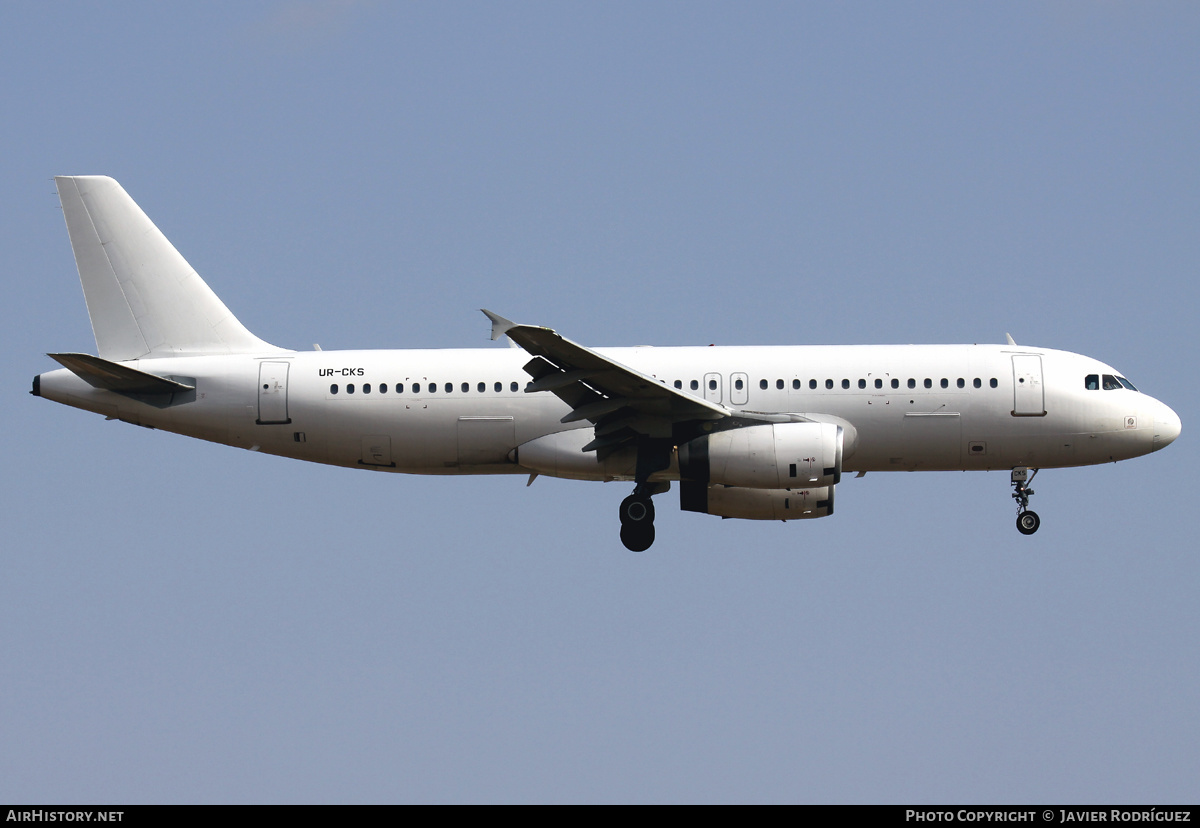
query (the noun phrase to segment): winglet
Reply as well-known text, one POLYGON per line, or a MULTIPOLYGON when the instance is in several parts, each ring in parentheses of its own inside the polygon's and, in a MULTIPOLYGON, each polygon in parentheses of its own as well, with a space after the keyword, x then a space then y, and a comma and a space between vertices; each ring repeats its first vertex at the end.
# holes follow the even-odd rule
POLYGON ((1006 338, 1008 346, 1017 346, 1014 340, 1010 334, 1006 332, 1006 338))
POLYGON ((485 309, 480 310, 492 321, 491 338, 494 341, 505 335, 507 331, 518 326, 514 322, 485 309))

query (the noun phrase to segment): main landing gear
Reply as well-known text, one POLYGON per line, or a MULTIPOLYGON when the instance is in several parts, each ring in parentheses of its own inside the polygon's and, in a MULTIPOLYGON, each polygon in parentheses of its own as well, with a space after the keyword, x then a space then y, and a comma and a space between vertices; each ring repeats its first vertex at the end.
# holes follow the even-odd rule
POLYGON ((1036 513, 1028 509, 1029 499, 1035 492, 1029 487, 1039 470, 1035 468, 1030 475, 1030 469, 1023 467, 1013 468, 1011 475, 1011 483, 1014 489, 1011 497, 1017 502, 1018 510, 1016 521, 1016 525, 1019 532, 1025 535, 1033 535, 1040 526, 1040 518, 1036 513))
POLYGON ((636 488, 635 493, 627 497, 622 501, 619 514, 621 523, 620 537, 625 547, 631 551, 638 552, 644 551, 652 545, 655 537, 655 531, 653 523, 655 515, 653 503, 650 494, 640 494, 636 488))
POLYGON ((665 481, 651 483, 649 479, 653 473, 669 468, 673 449, 673 441, 666 439, 642 438, 638 443, 634 492, 622 501, 619 512, 621 525, 620 536, 625 548, 635 552, 645 551, 653 544, 655 537, 654 523, 655 511, 651 496, 669 491, 670 483, 665 481))

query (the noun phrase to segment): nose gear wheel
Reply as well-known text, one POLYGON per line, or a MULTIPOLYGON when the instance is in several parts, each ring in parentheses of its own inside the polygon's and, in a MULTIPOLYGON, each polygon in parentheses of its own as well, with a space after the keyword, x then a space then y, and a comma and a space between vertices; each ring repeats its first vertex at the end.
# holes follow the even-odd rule
POLYGON ((1034 490, 1029 487, 1039 470, 1034 468, 1031 475, 1028 468, 1019 467, 1012 470, 1011 481, 1014 490, 1011 496, 1016 502, 1018 509, 1016 521, 1016 525, 1019 532, 1024 535, 1033 535, 1040 526, 1040 517, 1028 508, 1030 496, 1035 494, 1034 490))

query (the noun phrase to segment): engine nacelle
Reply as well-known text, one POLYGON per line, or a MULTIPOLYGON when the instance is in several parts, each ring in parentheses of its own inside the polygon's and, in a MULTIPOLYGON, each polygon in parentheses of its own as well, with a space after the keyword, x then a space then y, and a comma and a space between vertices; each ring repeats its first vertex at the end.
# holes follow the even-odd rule
POLYGON ((680 483, 680 506, 682 510, 698 512, 729 518, 757 520, 788 520, 826 517, 834 512, 834 486, 806 489, 770 490, 720 486, 685 481, 680 483))
POLYGON ((722 431, 700 437, 680 446, 678 454, 681 479, 700 483, 757 489, 820 488, 832 486, 840 481, 844 444, 843 428, 831 423, 806 422, 758 425, 722 431))

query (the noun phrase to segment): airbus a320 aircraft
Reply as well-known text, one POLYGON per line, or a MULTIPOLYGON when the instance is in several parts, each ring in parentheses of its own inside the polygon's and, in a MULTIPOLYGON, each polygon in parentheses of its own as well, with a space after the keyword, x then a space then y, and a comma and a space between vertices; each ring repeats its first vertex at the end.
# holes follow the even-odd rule
POLYGON ((681 509, 729 518, 783 520, 819 518, 833 514, 835 487, 845 472, 938 470, 1010 470, 1019 532, 1032 535, 1041 522, 1028 505, 1037 469, 1113 462, 1157 451, 1177 439, 1182 424, 1170 407, 1140 392, 1114 368, 1078 354, 1014 344, 926 346, 585 348, 544 327, 513 323, 488 310, 494 340, 505 335, 517 347, 467 350, 295 351, 269 345, 244 328, 117 182, 104 176, 55 178, 99 354, 50 353, 63 368, 34 377, 32 394, 117 419, 237 447, 332 465, 418 474, 520 474, 633 483, 633 491, 620 505, 621 539, 629 550, 645 550, 654 542, 654 497, 678 480, 681 509))

